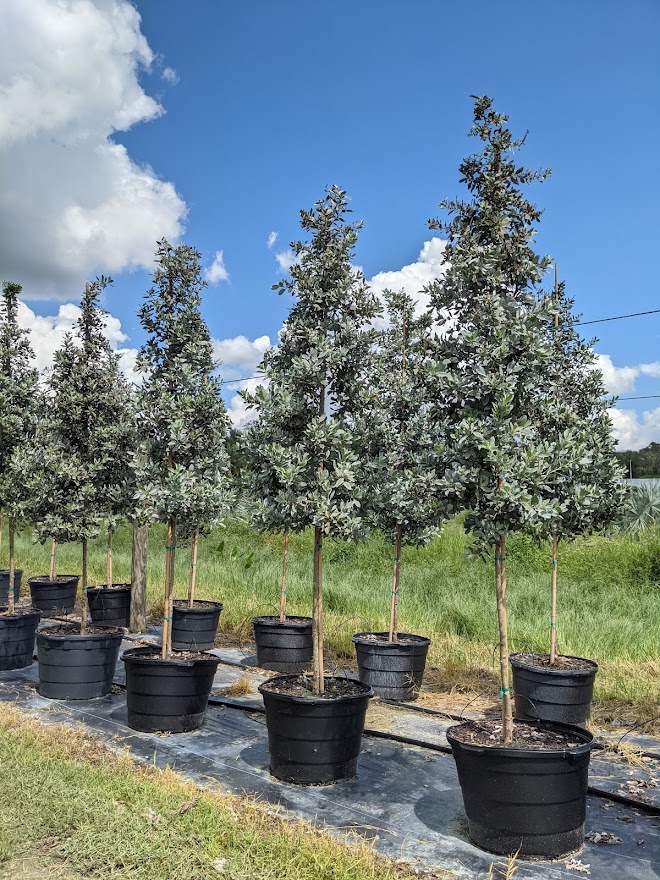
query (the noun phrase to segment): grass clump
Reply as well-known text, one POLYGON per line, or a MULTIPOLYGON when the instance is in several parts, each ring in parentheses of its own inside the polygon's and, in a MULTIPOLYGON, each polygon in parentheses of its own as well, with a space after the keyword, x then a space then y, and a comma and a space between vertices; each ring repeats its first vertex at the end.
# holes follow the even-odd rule
POLYGON ((258 877, 268 880, 403 880, 411 876, 405 870, 379 857, 362 841, 340 842, 302 822, 285 820, 273 809, 243 798, 201 790, 173 773, 135 764, 128 755, 111 752, 90 736, 64 725, 41 725, 14 708, 5 706, 0 725, 0 873, 4 862, 18 873, 22 856, 29 862, 38 850, 68 869, 64 876, 109 876, 134 880, 203 880, 213 877, 236 880, 258 877))

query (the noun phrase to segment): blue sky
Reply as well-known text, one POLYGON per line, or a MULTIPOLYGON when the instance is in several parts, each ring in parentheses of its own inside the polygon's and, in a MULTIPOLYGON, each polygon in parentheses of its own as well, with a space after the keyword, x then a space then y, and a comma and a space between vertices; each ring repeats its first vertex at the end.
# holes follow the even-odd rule
MULTIPOLYGON (((208 267, 221 250, 228 278, 208 287, 204 310, 215 340, 275 340, 288 304, 269 289, 282 276, 277 257, 298 234, 298 211, 320 198, 326 185, 337 182, 349 192, 356 217, 365 221, 355 257, 368 278, 414 265, 431 234, 425 224, 443 197, 461 195, 457 164, 470 150, 471 94, 489 94, 517 132, 529 131, 523 162, 554 169, 550 180, 534 189, 533 197, 544 209, 538 248, 552 255, 585 320, 660 307, 655 270, 660 192, 657 164, 660 7, 656 1, 558 0, 553 3, 417 0, 279 0, 136 0, 131 9, 126 0, 65 0, 65 17, 54 0, 7 0, 11 13, 0 38, 10 41, 13 55, 0 64, 0 77, 15 85, 17 71, 32 77, 35 47, 41 42, 42 89, 54 91, 48 107, 39 107, 39 88, 34 88, 32 115, 8 148, 22 153, 6 166, 11 191, 24 173, 27 209, 11 214, 18 197, 0 199, 3 221, 30 228, 30 207, 43 220, 44 206, 52 208, 56 238, 40 232, 39 272, 21 243, 0 253, 5 271, 24 284, 27 304, 36 316, 51 316, 38 332, 57 332, 62 304, 77 302, 83 279, 104 270, 116 279, 105 305, 128 337, 117 344, 130 349, 143 340, 135 313, 148 282, 148 241, 165 234, 196 246, 208 267), (43 41, 77 59, 70 68, 44 58, 43 41), (92 158, 109 143, 126 148, 97 170, 92 158), (68 116, 50 120, 58 103, 58 82, 68 116), (120 178, 121 199, 110 195, 113 174, 120 178), (75 165, 82 173, 66 187, 75 165), (56 281, 43 281, 51 267, 56 281)), ((595 326, 606 380, 622 396, 660 394, 659 315, 595 326)), ((660 441, 660 399, 619 404, 614 424, 624 445, 660 441)), ((225 343, 218 351, 237 359, 226 375, 251 374, 255 355, 225 343)), ((25 94, 8 107, 22 125, 25 117, 25 94)), ((408 278, 425 277, 428 263, 408 278)))

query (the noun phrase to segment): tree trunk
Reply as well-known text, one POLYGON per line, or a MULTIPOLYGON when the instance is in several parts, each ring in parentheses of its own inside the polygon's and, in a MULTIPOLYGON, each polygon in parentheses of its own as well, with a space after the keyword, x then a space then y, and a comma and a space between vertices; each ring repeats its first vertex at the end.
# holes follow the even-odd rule
POLYGON ((289 533, 288 528, 284 533, 284 538, 283 559, 281 585, 280 616, 279 615, 280 622, 285 622, 286 618, 287 583, 287 565, 288 555, 289 533))
POLYGON ((0 552, 2 547, 3 527, 4 511, 0 508, 0 552))
POLYGON ((109 526, 107 534, 106 570, 106 586, 111 588, 113 581, 113 528, 109 526))
POLYGON ((162 652, 162 658, 166 659, 171 656, 173 599, 174 569, 175 555, 176 527, 173 520, 169 520, 167 524, 166 541, 165 593, 163 625, 162 652))
POLYGON ((191 560, 188 595, 188 607, 193 609, 194 603, 194 598, 196 582, 197 562, 198 551, 199 529, 195 528, 192 536, 191 555, 191 560))
POLYGON ((396 529, 394 551, 393 578, 392 584, 390 616, 389 640, 393 642, 398 641, 398 598, 400 567, 400 560, 402 537, 402 527, 399 522, 396 529))
POLYGON ((316 695, 322 695, 324 691, 323 633, 322 622, 323 607, 322 600, 322 547, 323 537, 321 528, 315 527, 315 539, 313 573, 313 690, 316 695))
POLYGON ((554 531, 552 541, 552 562, 551 585, 551 608, 550 631, 550 665, 554 667, 556 660, 556 637, 557 581, 557 565, 558 543, 558 536, 556 531, 554 531))
POLYGON ((56 564, 57 542, 52 538, 51 550, 50 563, 50 569, 49 576, 51 581, 55 580, 56 572, 56 564))
POLYGON ((15 609, 14 592, 15 562, 14 550, 15 522, 13 517, 8 517, 8 542, 9 560, 8 564, 9 568, 8 574, 9 578, 8 585, 8 606, 7 610, 10 615, 14 613, 15 609))
POLYGON ((88 577, 87 568, 88 568, 87 555, 88 547, 87 538, 82 538, 82 580, 81 603, 81 617, 80 632, 83 636, 87 631, 87 623, 88 605, 86 589, 88 577))
POLYGON ((506 604, 506 539, 503 535, 498 541, 495 560, 495 572, 499 635, 500 639, 499 648, 501 685, 500 694, 502 710, 502 732, 501 739, 503 744, 507 745, 512 742, 513 726, 513 719, 510 686, 507 613, 506 604))
POLYGON ((147 548, 149 528, 148 524, 141 525, 133 524, 131 575, 131 596, 130 633, 145 632, 147 628, 146 621, 147 573, 147 548))

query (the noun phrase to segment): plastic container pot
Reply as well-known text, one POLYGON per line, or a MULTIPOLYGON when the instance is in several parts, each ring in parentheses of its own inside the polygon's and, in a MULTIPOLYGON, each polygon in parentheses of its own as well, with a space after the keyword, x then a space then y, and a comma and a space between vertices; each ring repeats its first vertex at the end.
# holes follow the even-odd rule
POLYGON ((257 665, 261 668, 287 674, 295 674, 308 670, 311 664, 313 650, 312 643, 312 619, 307 617, 291 617, 281 622, 278 616, 253 617, 253 623, 257 654, 257 665))
POLYGON ((111 692, 115 670, 123 634, 119 632, 77 634, 51 633, 47 627, 37 633, 37 657, 39 665, 39 681, 37 690, 42 696, 52 699, 84 700, 103 696, 111 692))
POLYGON ((27 579, 30 587, 32 606, 44 612, 50 612, 57 615, 65 615, 74 610, 79 575, 61 575, 52 580, 46 577, 34 577, 27 579))
POLYGON ((583 660, 590 665, 588 669, 572 670, 537 666, 526 660, 519 654, 513 654, 510 658, 512 668, 516 718, 524 720, 534 720, 538 719, 568 724, 580 725, 586 723, 590 716, 594 682, 599 667, 594 661, 583 660))
POLYGON ((93 625, 126 628, 130 625, 131 584, 113 584, 110 588, 103 586, 91 587, 86 590, 89 611, 93 625))
POLYGON ((188 607, 187 600, 178 600, 173 607, 172 634, 172 649, 176 651, 205 651, 213 648, 221 613, 224 607, 223 603, 206 601, 195 601, 192 608, 188 607))
POLYGON ((41 615, 41 611, 35 610, 30 612, 0 617, 0 670, 20 669, 31 665, 33 661, 36 631, 41 615))
POLYGON ((388 633, 359 633, 351 637, 356 649, 360 681, 371 687, 376 695, 384 700, 407 701, 416 699, 422 682, 430 639, 416 635, 401 633, 397 642, 388 641, 388 633))

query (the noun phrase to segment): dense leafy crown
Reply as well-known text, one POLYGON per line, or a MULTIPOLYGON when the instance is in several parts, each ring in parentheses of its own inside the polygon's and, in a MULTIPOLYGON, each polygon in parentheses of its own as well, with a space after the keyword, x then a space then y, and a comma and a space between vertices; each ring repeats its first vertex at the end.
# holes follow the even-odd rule
POLYGON ((259 417, 246 431, 246 448, 251 467, 251 490, 259 503, 258 523, 265 529, 301 530, 313 524, 327 535, 347 537, 355 535, 361 528, 360 503, 364 487, 360 480, 361 452, 360 439, 349 425, 350 416, 359 409, 364 398, 373 331, 367 328, 380 311, 379 302, 351 263, 360 223, 347 224, 348 200, 345 192, 334 185, 310 211, 301 211, 301 227, 312 236, 308 242, 298 241, 291 244, 297 259, 287 278, 273 288, 294 295, 295 302, 284 325, 278 346, 266 353, 261 368, 267 375, 269 384, 243 396, 259 417))
POLYGON ((157 245, 157 264, 152 285, 138 314, 148 337, 138 354, 136 368, 147 375, 138 393, 137 415, 140 440, 135 458, 138 506, 150 519, 176 522, 180 532, 185 534, 197 527, 204 529, 216 523, 226 511, 233 498, 226 443, 229 426, 214 362, 209 330, 201 315, 201 292, 206 285, 201 274, 200 253, 185 244, 174 248, 163 238, 157 245))
POLYGON ((387 306, 388 326, 378 334, 371 371, 369 395, 365 405, 356 415, 355 425, 364 442, 368 469, 366 508, 368 521, 391 538, 400 525, 403 542, 419 545, 427 542, 435 533, 445 514, 436 476, 440 449, 437 436, 431 430, 427 400, 426 376, 431 329, 431 317, 426 313, 416 317, 414 300, 402 290, 398 292, 386 290, 383 295, 387 306))
POLYGON ((531 244, 541 212, 522 194, 521 186, 545 179, 547 171, 528 171, 514 162, 514 153, 525 141, 515 141, 506 126, 507 117, 496 113, 487 97, 475 99, 473 135, 483 142, 483 151, 464 160, 459 171, 471 197, 469 201, 444 201, 440 206, 449 212, 449 222, 430 221, 431 228, 445 230, 449 240, 445 253, 446 275, 428 286, 433 313, 445 326, 436 339, 434 408, 442 426, 451 426, 448 439, 453 461, 444 474, 445 493, 470 511, 466 523, 482 546, 493 545, 499 537, 528 523, 544 521, 555 515, 556 503, 541 491, 552 463, 552 448, 529 414, 548 404, 554 394, 553 374, 548 369, 553 355, 547 328, 552 305, 539 287, 549 260, 534 253, 531 244))
POLYGON ((16 452, 33 434, 36 427, 39 394, 38 383, 39 378, 38 371, 30 365, 33 355, 27 331, 19 327, 17 319, 18 311, 18 297, 21 291, 21 285, 5 281, 0 305, 0 507, 14 516, 20 515, 21 484, 14 479, 12 459, 16 452))
POLYGON ((75 333, 68 334, 55 354, 53 370, 49 378, 45 409, 37 431, 36 441, 28 451, 22 465, 33 472, 25 475, 33 497, 35 523, 41 538, 53 537, 61 542, 97 535, 103 520, 114 521, 125 509, 131 482, 129 451, 131 426, 129 388, 121 372, 118 355, 112 350, 104 332, 105 314, 98 304, 102 292, 112 280, 102 276, 85 286, 75 333))
POLYGON ((557 314, 556 320, 551 320, 549 329, 553 357, 548 367, 555 393, 550 406, 540 406, 538 414, 541 430, 553 445, 552 467, 545 482, 542 493, 558 501, 554 516, 543 524, 542 533, 556 532, 559 537, 571 537, 602 528, 617 519, 625 502, 626 490, 620 465, 616 457, 602 374, 596 368, 592 341, 588 343, 581 338, 575 327, 576 319, 572 311, 573 301, 566 296, 565 285, 561 282, 553 299, 557 314))

